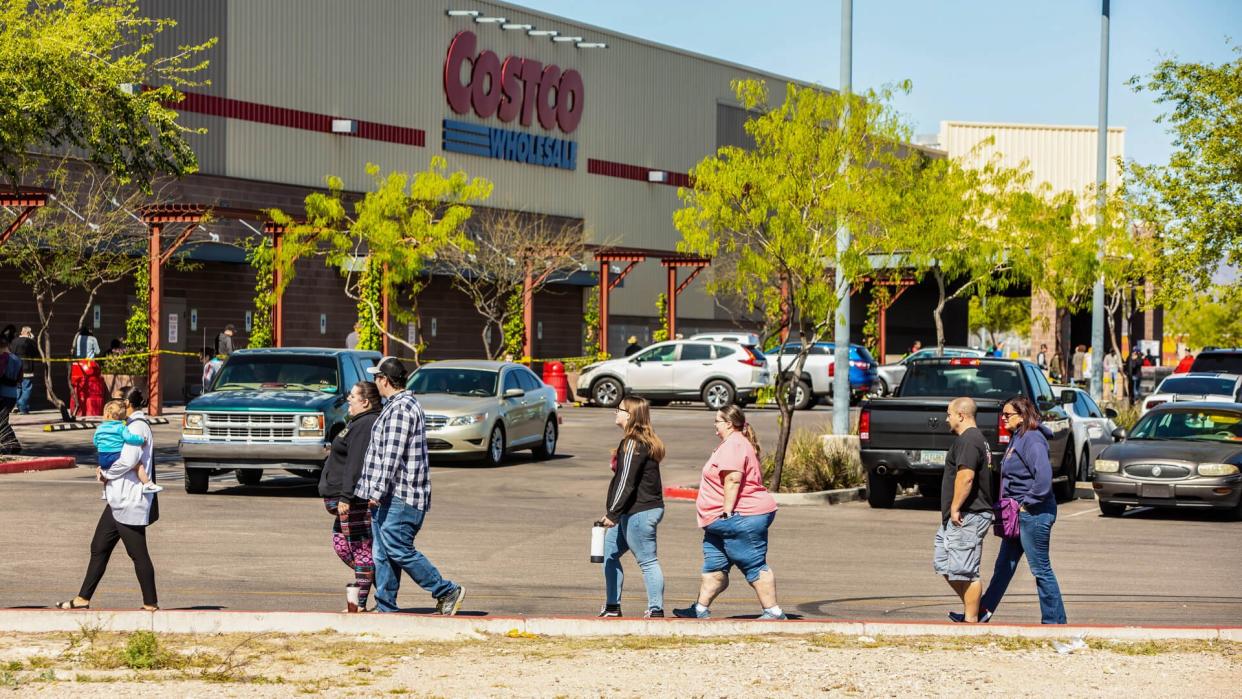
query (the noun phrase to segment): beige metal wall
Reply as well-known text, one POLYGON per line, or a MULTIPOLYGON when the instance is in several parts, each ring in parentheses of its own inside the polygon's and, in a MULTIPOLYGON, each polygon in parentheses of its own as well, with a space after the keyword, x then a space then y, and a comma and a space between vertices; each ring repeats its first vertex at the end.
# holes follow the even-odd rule
MULTIPOLYGON (((976 146, 989 137, 994 138, 994 145, 980 148, 978 156, 985 158, 999 152, 1007 165, 1016 166, 1024 161, 1028 162, 1036 183, 1047 181, 1055 191, 1072 190, 1081 193, 1096 180, 1097 127, 1019 124, 980 123, 953 121, 943 121, 940 126, 938 147, 946 151, 950 157, 969 161, 976 146)), ((1113 186, 1119 182, 1118 158, 1124 158, 1125 128, 1110 126, 1108 136, 1108 183, 1113 186)))
MULTIPOLYGON (((219 0, 215 2, 144 0, 148 13, 183 19, 172 38, 184 44, 218 34, 221 41, 212 58, 213 85, 203 91, 228 98, 425 130, 427 147, 420 148, 207 116, 193 117, 210 131, 196 140, 207 174, 319 187, 328 173, 342 177, 348 190, 368 189, 367 162, 385 169, 422 170, 434 155, 444 155, 452 166, 493 181, 496 190, 488 205, 585 219, 590 242, 673 251, 680 237, 671 222, 679 203, 675 187, 588 174, 588 157, 683 173, 717 147, 717 104, 734 104, 729 81, 739 78, 768 78, 772 94, 782 95, 785 79, 499 2, 417 0, 219 0), (536 121, 528 128, 451 112, 443 92, 444 61, 451 38, 462 29, 475 32, 480 49, 579 70, 584 80, 584 115, 572 134, 544 131, 536 121), (568 171, 442 151, 441 120, 447 118, 566 138, 578 142, 577 170, 568 171), (609 44, 607 49, 585 49, 445 14, 450 9, 468 9, 609 44)), ((614 314, 655 316, 654 299, 664 285, 663 268, 654 259, 640 266, 613 296, 614 314)), ((678 302, 683 317, 713 318, 714 307, 697 282, 678 302)))

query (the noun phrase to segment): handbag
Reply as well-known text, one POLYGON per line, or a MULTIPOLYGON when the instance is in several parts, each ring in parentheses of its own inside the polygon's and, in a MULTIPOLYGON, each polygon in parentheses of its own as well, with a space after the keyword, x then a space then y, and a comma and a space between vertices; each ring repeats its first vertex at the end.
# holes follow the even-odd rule
MULTIPOLYGON (((1001 495, 994 506, 994 518, 993 531, 996 537, 1011 539, 1016 539, 1020 537, 1019 513, 1021 505, 1016 499, 1004 497, 1001 495)), ((1003 459, 1002 461, 1002 476, 1000 480, 1000 493, 1003 494, 1003 459)), ((1017 457, 1026 465, 1019 452, 1017 457)))

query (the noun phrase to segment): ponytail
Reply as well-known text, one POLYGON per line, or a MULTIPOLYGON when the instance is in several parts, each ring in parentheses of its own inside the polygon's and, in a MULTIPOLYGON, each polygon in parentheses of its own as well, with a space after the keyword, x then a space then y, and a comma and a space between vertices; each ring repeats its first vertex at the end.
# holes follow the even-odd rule
POLYGON ((748 423, 744 411, 735 405, 729 405, 719 411, 720 416, 729 423, 734 430, 742 434, 751 444, 755 452, 757 458, 761 458, 761 446, 754 428, 748 423))

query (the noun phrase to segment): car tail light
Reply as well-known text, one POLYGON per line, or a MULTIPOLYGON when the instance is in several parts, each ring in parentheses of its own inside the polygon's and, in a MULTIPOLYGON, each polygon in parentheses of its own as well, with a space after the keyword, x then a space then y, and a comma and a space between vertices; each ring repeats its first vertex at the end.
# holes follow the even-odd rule
POLYGON ((859 433, 860 441, 865 442, 870 440, 870 411, 868 408, 864 408, 860 413, 859 424, 859 433))
POLYGON ((828 375, 830 378, 835 376, 835 362, 830 362, 828 365, 828 375))
POLYGON ((738 361, 743 364, 754 367, 760 368, 764 366, 763 362, 759 360, 753 352, 744 346, 742 348, 746 355, 746 358, 740 359, 738 361))
POLYGON ((975 358, 955 358, 950 360, 949 365, 952 366, 980 366, 981 363, 979 359, 975 358))
POLYGON ((1149 410, 1167 401, 1163 400, 1153 400, 1145 403, 1145 409, 1149 410))
POLYGON ((1002 444, 1009 444, 1011 439, 1011 434, 1006 424, 1006 420, 1003 414, 1003 408, 1002 412, 998 419, 998 442, 1002 444))
POLYGON ((869 362, 861 361, 850 361, 849 364, 851 368, 866 370, 870 368, 869 362))

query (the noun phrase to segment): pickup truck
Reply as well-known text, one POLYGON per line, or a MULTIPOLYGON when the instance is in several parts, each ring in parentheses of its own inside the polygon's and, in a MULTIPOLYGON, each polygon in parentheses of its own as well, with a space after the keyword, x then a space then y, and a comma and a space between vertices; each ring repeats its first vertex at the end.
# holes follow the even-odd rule
MULTIPOLYGON (((831 398, 835 373, 835 344, 830 342, 818 342, 811 346, 798 379, 791 388, 791 400, 795 410, 811 409, 822 400, 831 398)), ((851 343, 849 351, 849 380, 852 404, 859 401, 872 390, 877 378, 877 364, 865 347, 851 343)), ((788 342, 781 346, 772 348, 766 353, 770 361, 783 374, 791 373, 801 346, 796 342, 788 342)))
POLYGON ((207 492, 209 476, 233 469, 240 484, 257 485, 265 469, 280 469, 312 477, 321 467, 326 456, 325 447, 345 425, 347 418, 346 398, 354 383, 370 378, 365 372, 382 358, 378 352, 311 348, 267 348, 236 351, 226 360, 205 392, 186 405, 179 448, 185 467, 185 492, 198 495, 207 492))
POLYGON ((1076 486, 1077 462, 1072 443, 1069 417, 1062 404, 1073 401, 1073 396, 1057 396, 1036 364, 1023 360, 966 357, 942 357, 911 362, 894 398, 870 398, 861 405, 859 424, 861 459, 867 475, 867 500, 874 509, 892 507, 898 488, 917 485, 923 495, 933 497, 939 494, 947 451, 954 438, 946 423, 947 406, 952 399, 963 396, 972 397, 977 405, 976 423, 992 448, 993 467, 998 468, 1011 436, 999 417, 1004 402, 1019 395, 1031 399, 1042 413, 1044 425, 1054 432, 1049 440, 1050 460, 1054 467, 1053 488, 1058 500, 1072 500, 1076 486))

